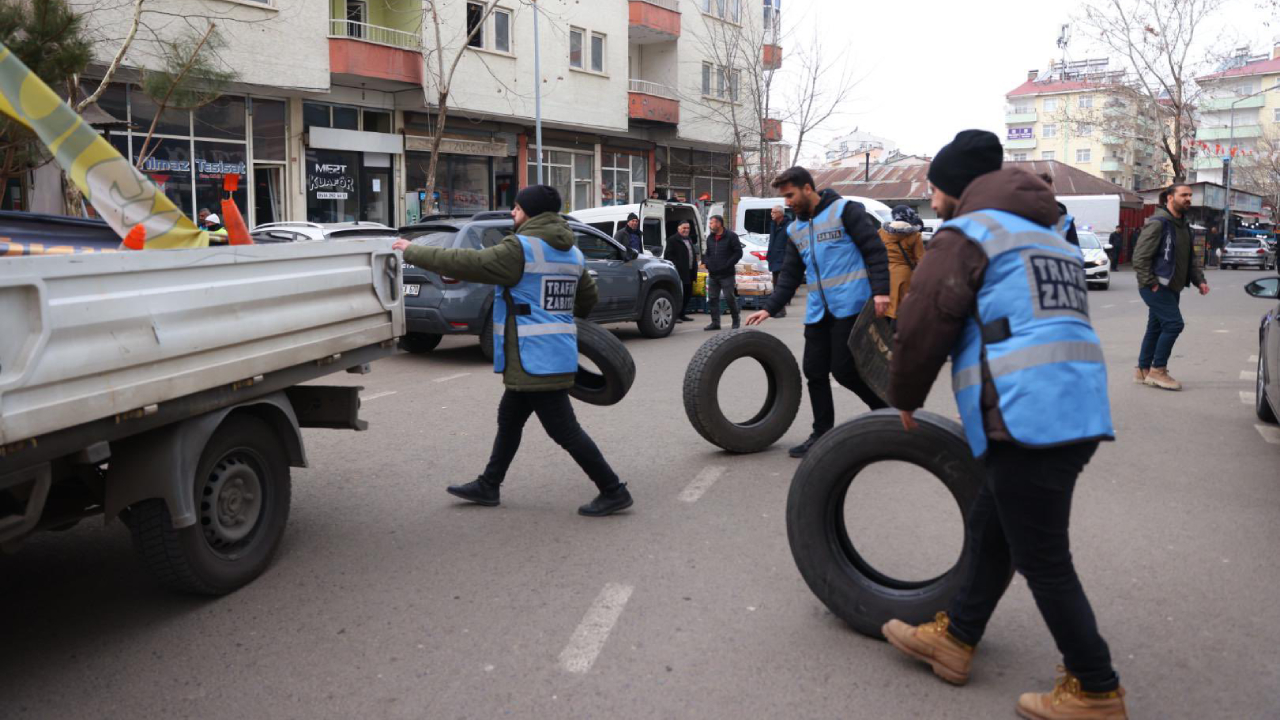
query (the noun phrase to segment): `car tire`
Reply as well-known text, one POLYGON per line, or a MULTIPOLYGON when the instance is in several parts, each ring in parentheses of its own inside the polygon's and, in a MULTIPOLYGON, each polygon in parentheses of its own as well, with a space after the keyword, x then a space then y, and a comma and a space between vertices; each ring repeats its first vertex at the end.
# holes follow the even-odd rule
MULTIPOLYGON (((794 476, 788 496, 786 518, 788 539, 796 565, 808 586, 830 611, 860 633, 882 639, 881 628, 891 618, 918 625, 948 607, 963 579, 966 559, 963 551, 957 563, 942 575, 926 581, 904 581, 884 576, 864 560, 854 547, 845 526, 844 507, 848 489, 865 466, 878 461, 903 461, 927 470, 942 481, 966 517, 983 483, 984 468, 973 456, 958 422, 927 412, 915 412, 918 430, 904 431, 897 410, 888 409, 865 414, 828 432, 809 450, 794 476)), ((969 541, 966 522, 965 543, 969 541)))
POLYGON ((683 384, 683 397, 686 413, 695 430, 710 443, 732 453, 753 453, 763 451, 775 443, 790 429, 798 412, 802 393, 802 379, 800 369, 790 349, 775 336, 757 330, 741 329, 717 334, 700 347, 689 364, 683 384), (720 408, 718 393, 721 378, 731 363, 747 357, 757 360, 765 371, 767 382, 766 399, 756 416, 742 423, 736 423, 728 419, 720 408))
POLYGON ((482 354, 486 360, 492 361, 494 357, 493 330, 492 314, 490 312, 486 317, 479 336, 479 346, 482 354))
POLYGON ((669 336, 673 331, 677 312, 673 295, 665 289, 656 288, 651 290, 645 300, 637 323, 640 331, 646 338, 663 338, 669 336))
POLYGON ((1274 424, 1278 421, 1277 417, 1270 404, 1266 389, 1265 364, 1265 347, 1260 344, 1258 356, 1258 362, 1255 397, 1255 414, 1263 422, 1274 424))
POLYGON ((575 383, 570 392, 571 397, 591 405, 606 406, 617 404, 626 396, 635 380, 636 370, 634 360, 624 344, 608 330, 592 322, 579 319, 576 321, 579 353, 589 359, 601 372, 594 372, 580 365, 575 377, 575 383))
POLYGON ((202 452, 194 477, 182 480, 195 483, 194 492, 199 518, 196 524, 175 530, 166 501, 154 498, 130 506, 128 524, 136 551, 152 575, 163 585, 176 591, 213 596, 227 594, 252 581, 266 569, 278 546, 288 520, 291 495, 290 469, 284 446, 275 430, 264 420, 250 415, 232 414, 217 428, 202 452), (252 522, 248 529, 240 526, 252 522))
POLYGON ((401 338, 399 342, 400 347, 407 352, 414 354, 423 354, 428 353, 435 349, 442 341, 442 335, 433 333, 409 333, 401 338))

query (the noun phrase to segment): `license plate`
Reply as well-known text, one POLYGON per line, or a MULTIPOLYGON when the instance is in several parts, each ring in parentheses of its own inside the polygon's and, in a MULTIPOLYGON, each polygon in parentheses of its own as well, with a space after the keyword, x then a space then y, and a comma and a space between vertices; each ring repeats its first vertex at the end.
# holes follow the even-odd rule
POLYGON ((403 295, 407 297, 417 297, 420 293, 420 284, 408 284, 402 286, 403 295))

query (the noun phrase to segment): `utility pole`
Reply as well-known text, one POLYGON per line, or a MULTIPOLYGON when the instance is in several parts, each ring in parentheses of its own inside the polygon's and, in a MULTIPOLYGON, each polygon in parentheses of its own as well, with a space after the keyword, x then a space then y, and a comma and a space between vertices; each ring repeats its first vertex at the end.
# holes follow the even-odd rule
POLYGON ((535 132, 536 172, 537 184, 544 184, 544 175, 542 141, 541 93, 540 50, 538 17, 539 11, 536 0, 531 0, 534 17, 534 54, 535 76, 535 132))

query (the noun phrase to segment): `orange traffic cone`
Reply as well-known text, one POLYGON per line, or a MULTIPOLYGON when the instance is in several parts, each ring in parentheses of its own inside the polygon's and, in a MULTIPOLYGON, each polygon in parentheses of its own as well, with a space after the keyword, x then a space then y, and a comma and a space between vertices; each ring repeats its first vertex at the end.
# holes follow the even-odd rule
POLYGON ((234 173, 225 175, 223 183, 226 196, 221 202, 223 224, 227 231, 229 245, 250 245, 254 244, 242 215, 231 196, 238 188, 240 176, 234 173))
POLYGON ((122 246, 127 249, 132 250, 143 250, 145 246, 146 234, 146 229, 144 225, 139 224, 134 226, 123 239, 122 246))

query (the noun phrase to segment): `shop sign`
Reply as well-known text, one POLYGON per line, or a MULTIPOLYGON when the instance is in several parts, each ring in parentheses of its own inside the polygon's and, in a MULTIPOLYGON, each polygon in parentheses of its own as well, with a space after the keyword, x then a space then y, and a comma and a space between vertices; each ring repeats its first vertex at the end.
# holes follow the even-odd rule
POLYGON ((1034 139, 1034 127, 1027 126, 1029 127, 1012 127, 1008 128, 1007 137, 1008 140, 1017 140, 1034 139))
POLYGON ((218 175, 233 174, 242 175, 246 173, 246 163, 212 162, 201 159, 190 161, 169 160, 151 157, 144 162, 143 167, 144 172, 178 173, 190 173, 193 165, 197 173, 218 175))
POLYGON ((355 178, 348 173, 348 164, 322 163, 312 163, 307 180, 307 191, 313 193, 317 199, 340 200, 348 199, 350 193, 355 193, 355 178))
MULTIPOLYGON (((440 145, 440 154, 450 154, 495 157, 509 157, 509 145, 505 142, 478 141, 449 138, 442 138, 440 145)), ((405 149, 410 151, 431 152, 431 137, 408 135, 405 139, 405 149)))

